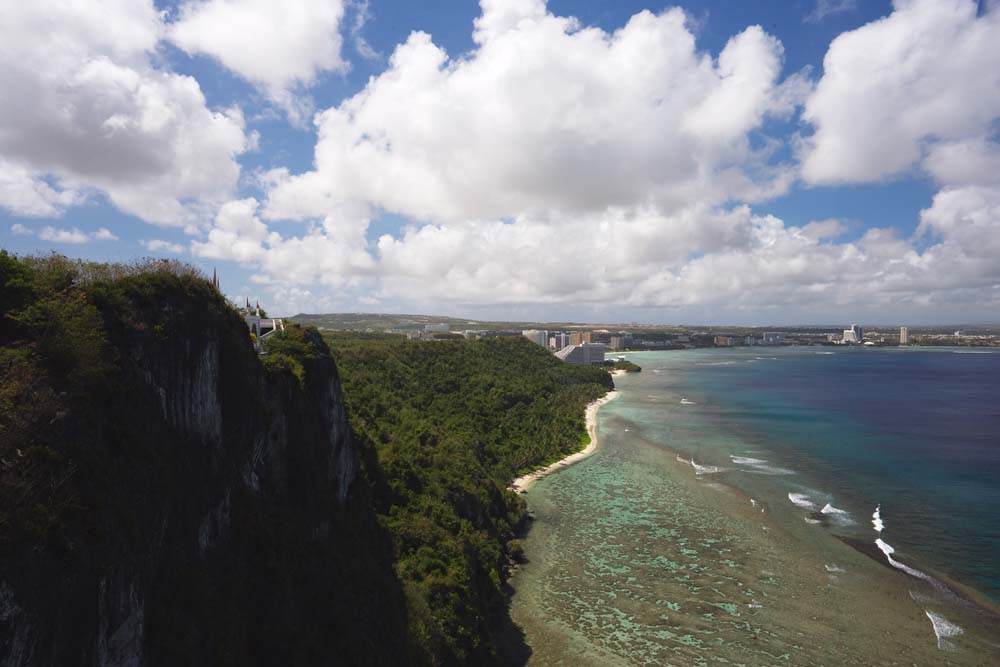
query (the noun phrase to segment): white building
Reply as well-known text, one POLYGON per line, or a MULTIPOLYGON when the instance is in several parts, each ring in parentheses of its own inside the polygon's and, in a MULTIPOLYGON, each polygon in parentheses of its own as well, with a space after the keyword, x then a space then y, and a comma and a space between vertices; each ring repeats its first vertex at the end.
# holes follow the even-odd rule
POLYGON ((863 328, 856 324, 852 324, 851 329, 845 329, 843 333, 843 343, 850 343, 859 344, 863 342, 864 335, 863 328))
POLYGON ((761 342, 762 345, 783 345, 785 341, 785 334, 778 332, 764 332, 761 342))
POLYGON ((239 310, 245 322, 252 337, 254 347, 259 353, 263 348, 260 342, 278 330, 284 331, 284 326, 281 319, 266 318, 261 316, 261 309, 258 301, 255 306, 251 306, 248 298, 244 307, 240 308, 239 310))
POLYGON ((604 363, 607 346, 600 343, 583 343, 576 345, 571 345, 567 346, 555 353, 556 357, 568 363, 576 365, 600 365, 604 363))
POLYGON ((537 344, 546 349, 548 345, 548 332, 545 330, 522 330, 522 336, 532 342, 537 344))
POLYGON ((909 338, 908 327, 902 326, 900 327, 899 342, 900 345, 907 345, 909 342, 909 338))

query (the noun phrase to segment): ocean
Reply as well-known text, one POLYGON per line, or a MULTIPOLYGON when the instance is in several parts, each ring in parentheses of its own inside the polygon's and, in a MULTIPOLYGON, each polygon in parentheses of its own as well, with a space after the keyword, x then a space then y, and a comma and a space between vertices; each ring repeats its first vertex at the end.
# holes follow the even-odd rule
POLYGON ((539 481, 526 496, 536 520, 524 544, 529 563, 515 575, 512 614, 525 631, 534 664, 706 664, 723 660, 743 664, 875 664, 884 660, 923 664, 1000 664, 1000 622, 994 611, 1000 592, 1000 351, 951 348, 859 348, 789 347, 628 354, 644 372, 616 378, 621 394, 599 412, 599 449, 593 458, 539 481))

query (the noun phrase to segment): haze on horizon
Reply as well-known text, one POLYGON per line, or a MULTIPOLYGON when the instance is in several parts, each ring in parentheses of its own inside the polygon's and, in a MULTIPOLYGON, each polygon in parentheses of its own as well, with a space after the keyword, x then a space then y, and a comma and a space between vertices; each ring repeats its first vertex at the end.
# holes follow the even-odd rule
POLYGON ((19 253, 55 252, 97 260, 125 260, 141 255, 177 257, 218 273, 230 298, 257 298, 274 314, 341 312, 421 313, 498 320, 775 325, 861 322, 914 325, 997 321, 1000 305, 1000 5, 997 0, 806 0, 734 7, 721 0, 679 2, 568 0, 484 0, 428 6, 396 0, 105 0, 0 4, 0 247, 19 253))

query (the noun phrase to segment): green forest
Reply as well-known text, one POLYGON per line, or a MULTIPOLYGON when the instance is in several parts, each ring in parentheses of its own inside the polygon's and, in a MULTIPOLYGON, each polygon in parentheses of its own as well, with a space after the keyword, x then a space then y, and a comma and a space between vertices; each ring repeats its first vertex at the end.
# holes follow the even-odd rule
POLYGON ((613 387, 610 375, 603 369, 572 366, 555 359, 550 353, 520 337, 463 341, 410 341, 398 336, 337 333, 326 337, 340 370, 352 430, 367 456, 366 470, 376 490, 377 513, 394 541, 397 572, 405 588, 411 632, 432 661, 450 663, 495 659, 494 619, 506 612, 503 585, 512 553, 518 551, 514 533, 525 518, 524 500, 506 488, 515 476, 583 448, 586 442, 584 406, 613 387))

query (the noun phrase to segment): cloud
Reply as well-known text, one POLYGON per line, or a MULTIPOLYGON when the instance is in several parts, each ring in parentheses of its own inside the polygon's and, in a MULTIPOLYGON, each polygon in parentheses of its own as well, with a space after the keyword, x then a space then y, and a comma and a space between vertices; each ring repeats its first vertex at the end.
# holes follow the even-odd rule
POLYGON ((978 14, 975 0, 896 0, 892 15, 840 35, 832 42, 825 57, 823 76, 806 104, 802 117, 816 129, 803 143, 802 176, 813 185, 881 181, 922 166, 937 177, 949 182, 958 168, 953 157, 969 150, 993 164, 997 145, 988 142, 1000 113, 1000 11, 995 5, 978 14))
POLYGON ((311 102, 303 92, 324 72, 346 71, 348 64, 342 58, 341 21, 344 15, 343 0, 285 0, 281 3, 270 0, 185 0, 179 9, 177 19, 168 26, 169 39, 188 54, 212 56, 230 70, 263 90, 272 101, 287 112, 293 123, 302 124, 312 112, 311 102))
POLYGON ((147 251, 155 253, 166 253, 179 254, 184 251, 184 247, 180 244, 158 239, 140 240, 140 243, 147 251))
MULTIPOLYGON (((428 311, 461 308, 671 309, 675 313, 728 312, 745 319, 778 310, 827 317, 831 312, 972 309, 979 313, 1000 305, 1000 149, 996 129, 1000 113, 1000 20, 995 3, 978 12, 972 0, 898 0, 891 15, 840 36, 830 45, 818 83, 807 69, 782 78, 783 45, 758 25, 739 30, 715 54, 699 50, 691 23, 681 9, 638 13, 618 30, 606 31, 551 12, 542 0, 482 0, 470 52, 450 55, 427 34, 415 32, 393 50, 386 68, 359 91, 318 115, 314 167, 300 174, 279 166, 240 182, 239 156, 258 147, 239 108, 210 109, 196 80, 170 71, 156 49, 167 38, 189 53, 208 55, 261 90, 296 123, 312 112, 308 91, 325 73, 344 71, 343 38, 365 57, 366 0, 285 3, 185 0, 168 23, 149 0, 108 0, 96 9, 92 3, 43 1, 0 4, 0 206, 20 216, 54 217, 96 195, 149 222, 183 227, 192 241, 141 240, 146 251, 236 262, 253 273, 246 279, 285 311, 312 311, 402 305, 428 311), (795 186, 879 181, 916 172, 940 185, 910 239, 889 228, 871 228, 855 239, 853 222, 831 218, 796 226, 766 213, 766 203, 795 186), (370 221, 385 212, 408 220, 402 229, 373 240, 370 221), (802 119, 813 133, 790 138, 786 125, 804 105, 802 119), (239 185, 260 189, 258 198, 237 194, 239 185)), ((14 225, 9 232, 58 244, 117 239, 109 229, 14 225)), ((852 3, 819 2, 816 11, 829 16, 852 3)))
MULTIPOLYGON (((38 237, 43 240, 58 243, 82 244, 93 240, 110 241, 119 240, 108 228, 99 228, 96 232, 87 233, 75 227, 69 229, 46 226, 37 232, 38 237)), ((11 228, 11 234, 21 236, 34 236, 36 231, 21 224, 13 224, 11 228)))
POLYGON ((58 243, 75 244, 83 244, 90 241, 90 236, 78 228, 64 229, 47 226, 39 230, 38 237, 42 240, 58 243))
POLYGON ((790 172, 750 146, 749 133, 759 130, 767 114, 779 111, 778 79, 783 57, 781 43, 754 25, 731 38, 717 59, 698 51, 682 10, 674 9, 658 15, 641 11, 614 33, 579 26, 575 19, 548 14, 542 1, 485 2, 473 34, 479 48, 453 59, 425 33, 414 32, 391 55, 388 70, 371 79, 363 91, 317 116, 316 170, 282 179, 267 196, 264 217, 323 217, 333 205, 359 201, 424 221, 503 218, 529 212, 562 211, 572 214, 615 206, 683 206, 696 201, 759 200, 782 193, 790 184, 790 172))
POLYGON ((363 29, 372 16, 369 6, 369 0, 348 0, 347 5, 353 12, 353 20, 350 27, 350 36, 356 51, 364 58, 370 61, 380 61, 385 57, 373 48, 363 35, 363 29))
POLYGON ((414 33, 392 53, 388 69, 353 97, 317 116, 316 169, 298 175, 281 168, 258 175, 267 199, 246 209, 239 225, 219 220, 199 252, 231 253, 245 241, 244 259, 260 270, 259 281, 278 300, 295 288, 297 310, 309 310, 310 285, 326 284, 356 305, 362 298, 438 311, 444 303, 465 307, 504 306, 669 308, 682 313, 708 307, 747 314, 780 308, 828 315, 832 309, 938 307, 996 302, 997 268, 984 262, 972 239, 993 231, 993 210, 985 193, 968 190, 970 176, 993 165, 995 144, 977 135, 932 144, 923 167, 953 185, 953 198, 942 193, 923 215, 920 235, 907 240, 891 229, 870 229, 857 240, 843 241, 850 223, 830 219, 795 227, 747 206, 786 193, 798 169, 775 159, 785 145, 761 132, 767 117, 789 118, 806 98, 818 132, 805 140, 808 151, 826 150, 824 99, 842 53, 834 42, 819 89, 804 70, 781 81, 782 46, 754 25, 733 36, 716 58, 699 51, 681 10, 638 14, 612 34, 548 13, 544 3, 528 0, 502 3, 485 0, 473 35, 478 48, 453 60, 424 33, 414 33), (407 215, 412 224, 368 246, 364 235, 372 210, 407 215), (302 237, 279 237, 266 224, 278 220, 307 220, 310 231, 302 237), (965 234, 969 217, 984 222, 965 234))
POLYGON ((277 235, 269 234, 266 226, 256 217, 257 201, 252 198, 241 200, 231 201, 221 207, 205 242, 193 241, 191 245, 193 254, 197 256, 212 259, 229 260, 245 263, 261 260, 266 252, 262 244, 267 238, 278 239, 277 235))
POLYGON ((93 238, 100 240, 114 241, 119 240, 117 236, 112 233, 111 231, 106 228, 100 228, 93 234, 93 238))
POLYGON ((346 225, 343 217, 336 224, 330 219, 318 225, 311 225, 303 237, 284 238, 267 228, 257 215, 259 203, 254 198, 228 202, 222 206, 205 241, 191 241, 192 254, 203 258, 229 260, 257 267, 264 271, 261 282, 279 282, 289 285, 301 285, 319 283, 335 287, 361 284, 366 274, 372 272, 375 262, 366 250, 365 231, 367 220, 356 220, 354 225, 346 225))
POLYGON ((19 216, 32 217, 57 217, 68 207, 80 202, 83 198, 78 192, 58 186, 54 187, 44 180, 41 174, 21 165, 0 157, 0 206, 19 216))
POLYGON ((53 216, 81 200, 80 191, 101 190, 117 208, 148 222, 183 226, 191 224, 206 206, 228 199, 241 173, 235 158, 249 147, 240 110, 209 110, 197 81, 154 65, 154 52, 164 29, 160 14, 149 0, 110 0, 101 3, 42 1, 0 4, 0 131, 0 205, 20 215, 53 216))
POLYGON ((807 23, 817 23, 822 21, 828 17, 833 15, 853 12, 857 10, 858 4, 857 0, 817 0, 814 9, 804 17, 803 21, 807 23))
POLYGON ((939 182, 948 185, 991 185, 1000 186, 1000 144, 982 137, 971 139, 937 143, 930 147, 923 162, 923 168, 939 182))

